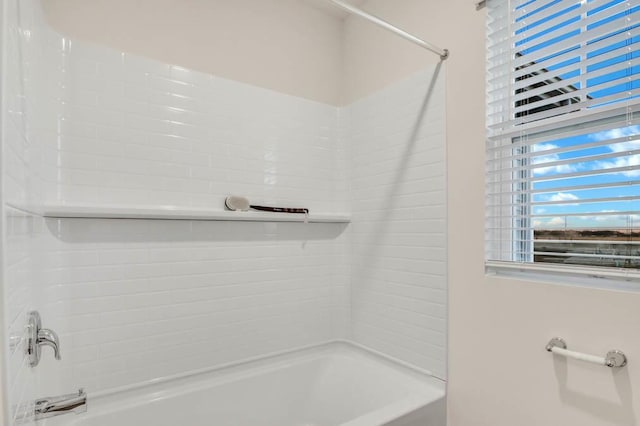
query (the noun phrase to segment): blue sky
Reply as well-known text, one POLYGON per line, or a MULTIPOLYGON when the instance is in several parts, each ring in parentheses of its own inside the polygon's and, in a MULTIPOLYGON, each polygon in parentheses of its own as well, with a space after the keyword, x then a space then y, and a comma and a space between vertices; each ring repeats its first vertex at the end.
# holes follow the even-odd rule
POLYGON ((535 145, 534 149, 539 156, 533 157, 533 163, 540 167, 533 169, 532 179, 557 178, 552 180, 533 180, 532 190, 550 189, 548 193, 534 193, 532 200, 534 204, 533 215, 558 215, 537 218, 534 227, 562 227, 566 225, 570 227, 625 227, 629 225, 640 228, 640 214, 626 215, 595 215, 587 214, 578 216, 562 217, 567 214, 588 213, 608 213, 640 210, 640 200, 628 200, 597 202, 589 202, 590 199, 640 196, 640 183, 632 184, 640 181, 640 154, 626 154, 640 149, 640 125, 636 125, 593 134, 589 134, 535 145), (578 160, 582 157, 610 153, 620 156, 598 160, 579 161, 570 164, 546 166, 544 164, 566 159, 574 159, 578 160), (630 135, 630 141, 580 150, 580 144, 616 138, 630 135), (609 184, 621 184, 616 186, 592 189, 566 189, 554 192, 555 188, 579 186, 604 183, 609 184), (562 178, 563 174, 587 171, 602 170, 603 174, 579 177, 562 178), (552 154, 544 154, 548 151, 573 146, 579 150, 552 154), (637 165, 636 169, 612 173, 603 173, 610 169, 637 165), (535 203, 555 202, 556 200, 566 204, 547 204, 535 206, 535 203))
MULTIPOLYGON (((533 228, 598 227, 623 228, 631 227, 640 229, 640 213, 621 214, 628 211, 640 212, 640 200, 625 200, 620 197, 640 197, 640 125, 629 123, 604 131, 548 141, 532 146, 535 154, 532 158, 533 220, 533 228), (624 141, 608 145, 585 147, 579 145, 623 137, 624 141), (578 177, 567 177, 562 175, 598 170, 602 173, 578 177), (610 184, 604 188, 581 189, 576 186, 610 184), (618 167, 634 167, 630 170, 606 172, 618 167), (594 202, 598 198, 621 198, 613 200, 594 202), (552 164, 561 160, 574 160, 567 164, 552 164), (599 154, 606 158, 594 159, 585 158, 599 154)), ((620 22, 620 26, 596 40, 602 40, 629 31, 629 38, 589 51, 587 55, 588 60, 620 48, 621 54, 593 64, 587 67, 587 73, 596 72, 603 75, 586 79, 585 86, 589 97, 595 100, 618 93, 621 100, 635 100, 626 93, 640 87, 640 37, 634 29, 640 27, 640 5, 624 8, 623 12, 611 15, 603 13, 603 19, 598 20, 596 15, 626 1, 622 0, 612 0, 590 10, 587 15, 596 19, 586 30, 592 30, 611 22, 620 22), (629 65, 618 71, 607 72, 607 68, 626 61, 629 65)), ((575 37, 581 29, 563 33, 562 28, 581 19, 573 11, 580 7, 580 2, 561 0, 532 0, 519 7, 527 7, 527 13, 517 20, 525 19, 528 25, 517 32, 528 31, 533 34, 518 44, 529 43, 528 48, 521 51, 524 55, 534 53, 538 50, 575 37), (535 14, 563 2, 568 6, 544 19, 537 19, 535 14), (553 19, 557 20, 558 24, 537 33, 536 27, 553 19), (555 31, 558 36, 535 45, 535 39, 555 31)), ((578 48, 578 44, 546 58, 538 59, 539 63, 549 62, 548 70, 552 71, 560 67, 575 64, 576 68, 569 67, 561 77, 566 80, 580 75, 578 48), (575 50, 576 56, 555 64, 553 57, 575 50)), ((580 82, 572 85, 580 90, 580 82)))

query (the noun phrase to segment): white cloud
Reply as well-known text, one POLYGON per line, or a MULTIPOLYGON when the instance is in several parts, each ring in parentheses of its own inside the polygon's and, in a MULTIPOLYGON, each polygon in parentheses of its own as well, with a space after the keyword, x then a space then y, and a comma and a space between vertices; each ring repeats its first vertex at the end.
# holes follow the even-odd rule
MULTIPOLYGON (((569 173, 577 171, 577 167, 573 165, 561 164, 559 165, 544 167, 535 168, 532 173, 535 175, 545 175, 551 173, 569 173)), ((540 163, 546 162, 557 161, 555 160, 550 160, 546 161, 541 161, 540 163)), ((535 162, 534 160, 534 164, 538 164, 535 162)))
POLYGON ((595 222, 604 222, 609 224, 613 226, 621 227, 626 226, 628 220, 631 220, 633 226, 638 226, 640 219, 640 214, 621 215, 611 214, 619 212, 619 210, 601 210, 590 215, 580 216, 576 218, 586 221, 595 222))
POLYGON ((622 152, 640 149, 640 139, 634 139, 634 140, 623 142, 617 143, 610 145, 609 144, 609 149, 613 152, 622 152))
POLYGON ((549 199, 549 201, 572 201, 577 200, 580 198, 574 194, 568 193, 559 192, 559 193, 552 195, 549 199))
POLYGON ((551 143, 540 143, 532 146, 533 153, 534 152, 538 152, 551 150, 559 148, 559 146, 551 143))
POLYGON ((566 221, 565 218, 559 217, 552 217, 547 223, 547 224, 552 226, 565 225, 566 221))
MULTIPOLYGON (((593 218, 597 221, 602 222, 616 220, 622 218, 626 218, 625 216, 607 215, 609 214, 605 215, 595 216, 593 218)), ((618 210, 601 210, 600 213, 613 213, 618 212, 618 210)))
POLYGON ((592 139, 597 141, 613 139, 629 136, 640 135, 640 125, 636 126, 630 126, 625 128, 621 128, 613 129, 596 133, 589 136, 592 139))
POLYGON ((543 228, 557 228, 565 226, 565 219, 562 217, 553 217, 553 218, 534 220, 532 223, 533 227, 538 229, 543 228))
MULTIPOLYGON (((532 163, 535 165, 559 161, 560 159, 559 155, 555 153, 544 155, 544 152, 559 148, 558 146, 550 143, 540 143, 532 146, 533 152, 541 152, 541 155, 532 157, 532 163)), ((545 175, 551 173, 570 173, 576 171, 577 167, 574 165, 563 164, 545 167, 538 167, 533 169, 533 175, 545 175)))
POLYGON ((597 167, 603 169, 608 169, 624 167, 633 167, 635 168, 630 170, 619 172, 619 173, 627 177, 636 177, 640 176, 640 154, 616 158, 610 161, 601 161, 597 162, 597 167))
MULTIPOLYGON (((640 126, 630 126, 625 128, 613 129, 606 131, 596 133, 590 136, 593 139, 598 141, 632 136, 637 138, 633 140, 617 143, 607 146, 611 152, 624 154, 626 152, 640 149, 640 126)), ((640 154, 621 157, 606 161, 598 161, 596 164, 597 168, 604 169, 627 167, 634 167, 634 169, 625 171, 619 173, 627 177, 640 177, 640 154)))

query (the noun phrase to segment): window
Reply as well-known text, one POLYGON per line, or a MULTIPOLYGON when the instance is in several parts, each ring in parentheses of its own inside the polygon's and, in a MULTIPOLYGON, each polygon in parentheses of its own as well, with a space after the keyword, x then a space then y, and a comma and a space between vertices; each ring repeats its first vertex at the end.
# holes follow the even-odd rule
POLYGON ((489 0, 487 4, 488 20, 487 100, 486 255, 488 268, 511 268, 640 279, 640 0, 489 0))

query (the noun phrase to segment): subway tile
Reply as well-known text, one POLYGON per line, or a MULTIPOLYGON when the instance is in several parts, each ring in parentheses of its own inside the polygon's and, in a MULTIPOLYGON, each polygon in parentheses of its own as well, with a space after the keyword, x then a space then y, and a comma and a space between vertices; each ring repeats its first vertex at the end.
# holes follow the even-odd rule
MULTIPOLYGON (((193 222, 181 221, 46 219, 15 213, 8 218, 7 246, 12 249, 7 265, 10 330, 19 342, 26 312, 34 307, 36 291, 45 321, 58 331, 69 356, 54 371, 43 375, 40 386, 53 394, 82 386, 94 392, 336 338, 350 338, 443 376, 446 305, 443 82, 438 83, 424 118, 420 116, 429 70, 343 109, 324 105, 83 42, 65 39, 52 32, 45 44, 59 47, 63 60, 49 68, 60 83, 40 88, 53 100, 40 109, 23 100, 39 86, 29 86, 24 94, 17 84, 10 101, 14 139, 9 149, 7 186, 14 199, 26 204, 44 191, 28 177, 41 169, 50 203, 136 204, 221 207, 227 194, 247 195, 255 202, 307 207, 320 212, 353 210, 354 222, 348 226, 329 224, 193 222), (52 116, 34 127, 29 114, 52 116), (196 342, 202 351, 185 355, 184 346, 196 342), (39 262, 41 276, 30 276, 31 267, 39 262)), ((16 404, 32 399, 37 383, 17 356, 10 360, 10 380, 17 391, 16 404)), ((29 54, 29 73, 37 71, 38 55, 29 54)), ((55 54, 39 60, 57 61, 55 54)))
POLYGON ((349 119, 347 134, 352 142, 351 190, 353 194, 352 210, 353 266, 351 270, 351 317, 354 337, 357 341, 432 372, 445 379, 446 340, 446 239, 442 230, 446 228, 445 161, 444 118, 440 111, 443 105, 443 76, 439 77, 429 101, 420 117, 426 93, 425 81, 429 81, 432 73, 428 70, 412 78, 386 88, 345 108, 341 115, 349 119))

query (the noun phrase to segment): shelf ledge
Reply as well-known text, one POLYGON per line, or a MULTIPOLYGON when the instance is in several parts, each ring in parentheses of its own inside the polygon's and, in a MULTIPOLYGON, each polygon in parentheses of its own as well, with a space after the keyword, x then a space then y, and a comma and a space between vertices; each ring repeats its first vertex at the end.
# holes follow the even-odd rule
MULTIPOLYGON (((50 218, 79 218, 114 219, 144 219, 169 220, 232 221, 267 222, 305 222, 305 216, 301 214, 276 213, 249 211, 245 212, 223 211, 201 208, 184 208, 172 206, 153 207, 149 206, 135 206, 131 207, 76 205, 49 205, 44 207, 42 216, 50 218)), ((309 213, 308 223, 350 223, 351 219, 349 214, 315 213, 309 213)))

